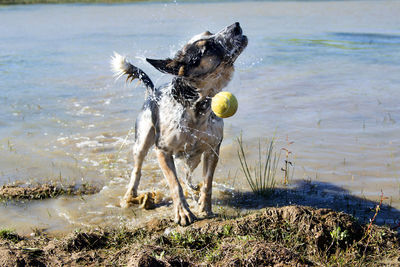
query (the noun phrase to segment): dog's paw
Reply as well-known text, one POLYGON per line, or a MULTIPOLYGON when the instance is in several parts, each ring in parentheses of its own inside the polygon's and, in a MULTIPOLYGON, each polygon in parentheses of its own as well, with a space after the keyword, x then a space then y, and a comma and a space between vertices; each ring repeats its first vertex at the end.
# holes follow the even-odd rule
POLYGON ((181 202, 177 205, 175 207, 175 223, 180 224, 178 225, 186 226, 192 223, 196 220, 196 217, 190 210, 187 206, 188 205, 181 202))
POLYGON ((206 218, 212 217, 213 216, 212 209, 212 205, 210 196, 208 196, 203 192, 201 192, 201 195, 198 202, 198 213, 201 217, 206 218))
POLYGON ((215 214, 211 211, 200 211, 196 214, 198 214, 198 217, 202 219, 215 217, 215 214))
POLYGON ((203 219, 206 218, 210 218, 215 217, 215 215, 212 211, 211 209, 207 209, 205 208, 200 205, 197 213, 199 217, 199 218, 203 219))
POLYGON ((121 200, 120 199, 120 204, 121 208, 128 208, 135 204, 134 200, 137 196, 137 195, 136 191, 130 190, 129 189, 121 200))
POLYGON ((124 209, 131 207, 133 204, 132 202, 124 198, 120 201, 120 207, 124 209))
POLYGON ((133 205, 140 205, 139 207, 147 210, 156 208, 155 207, 155 203, 157 195, 156 192, 147 192, 140 195, 136 197, 130 194, 129 195, 124 197, 120 202, 120 206, 123 208, 128 208, 133 205))

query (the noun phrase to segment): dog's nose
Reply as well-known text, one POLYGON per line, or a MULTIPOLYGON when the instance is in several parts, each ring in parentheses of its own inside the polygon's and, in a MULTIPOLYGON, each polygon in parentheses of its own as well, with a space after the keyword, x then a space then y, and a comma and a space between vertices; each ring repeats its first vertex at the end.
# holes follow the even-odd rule
POLYGON ((240 35, 242 34, 242 30, 240 26, 240 24, 241 23, 237 22, 228 27, 230 31, 234 33, 234 35, 240 35))
POLYGON ((236 21, 235 26, 236 26, 234 30, 234 31, 236 35, 241 35, 242 34, 242 30, 238 21, 237 23, 236 21))

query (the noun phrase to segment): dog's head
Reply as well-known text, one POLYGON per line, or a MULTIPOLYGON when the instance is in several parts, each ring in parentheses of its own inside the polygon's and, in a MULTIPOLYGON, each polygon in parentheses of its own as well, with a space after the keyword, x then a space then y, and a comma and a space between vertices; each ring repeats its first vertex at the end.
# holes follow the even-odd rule
POLYGON ((146 60, 160 71, 181 77, 193 86, 200 90, 202 95, 213 95, 225 87, 230 80, 233 72, 233 64, 237 58, 247 45, 248 41, 247 37, 243 34, 239 23, 237 22, 214 34, 207 31, 193 37, 182 49, 178 51, 173 59, 168 58, 164 60, 148 59, 146 60))

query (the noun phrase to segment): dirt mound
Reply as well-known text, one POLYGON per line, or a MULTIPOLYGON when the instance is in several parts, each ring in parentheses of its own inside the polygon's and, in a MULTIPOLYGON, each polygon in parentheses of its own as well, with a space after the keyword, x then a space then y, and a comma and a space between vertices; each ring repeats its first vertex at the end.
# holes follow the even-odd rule
POLYGON ((128 263, 128 267, 135 267, 148 266, 161 267, 168 266, 164 262, 157 259, 149 254, 150 253, 141 252, 140 254, 136 255, 135 255, 130 259, 128 263))
POLYGON ((224 251, 224 257, 218 261, 216 265, 225 266, 244 266, 248 265, 253 266, 274 266, 278 265, 287 266, 311 266, 313 263, 302 258, 296 253, 278 244, 263 241, 251 240, 238 244, 233 240, 229 240, 232 242, 226 242, 222 244, 221 250, 224 251))
POLYGON ((246 216, 227 220, 218 217, 199 221, 188 227, 177 226, 168 220, 151 220, 143 228, 133 229, 109 229, 78 231, 57 239, 44 236, 25 238, 13 236, 9 233, 0 239, 0 266, 41 266, 82 265, 102 266, 106 265, 149 266, 197 266, 201 265, 222 266, 312 266, 316 265, 349 266, 400 266, 400 244, 398 234, 385 227, 362 225, 349 215, 327 209, 315 209, 307 207, 290 206, 279 208, 267 208, 246 216))
POLYGON ((0 248, 0 266, 33 266, 42 267, 46 266, 39 258, 38 260, 38 256, 41 252, 41 250, 36 251, 27 249, 23 250, 14 249, 10 247, 8 248, 2 248, 4 247, 0 248))
POLYGON ((65 250, 69 252, 75 251, 79 251, 85 249, 93 250, 94 249, 98 249, 106 247, 107 243, 107 234, 103 232, 76 232, 69 235, 65 238, 64 247, 65 250))

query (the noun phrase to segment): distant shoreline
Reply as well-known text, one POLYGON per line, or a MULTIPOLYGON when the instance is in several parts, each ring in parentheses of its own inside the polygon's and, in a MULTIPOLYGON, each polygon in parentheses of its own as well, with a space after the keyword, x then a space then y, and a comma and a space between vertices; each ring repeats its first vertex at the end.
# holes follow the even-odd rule
POLYGON ((81 4, 98 3, 110 4, 113 3, 124 3, 145 2, 165 2, 165 0, 156 0, 158 1, 152 0, 0 0, 0 5, 18 5, 39 4, 78 4, 83 3, 81 4))

